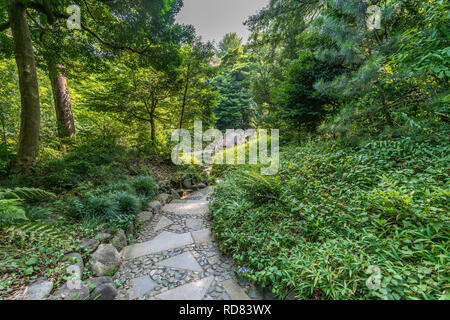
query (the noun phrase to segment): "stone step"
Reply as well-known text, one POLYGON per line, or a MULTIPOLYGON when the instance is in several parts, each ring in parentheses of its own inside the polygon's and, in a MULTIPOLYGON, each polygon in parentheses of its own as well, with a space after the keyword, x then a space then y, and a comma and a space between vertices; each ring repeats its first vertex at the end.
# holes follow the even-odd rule
POLYGON ((228 294, 232 301, 233 300, 251 300, 244 290, 240 287, 236 281, 232 279, 230 279, 223 282, 223 286, 225 290, 228 294))
POLYGON ((208 289, 211 285, 214 279, 212 276, 210 277, 195 281, 165 292, 155 296, 156 299, 161 300, 201 300, 205 295, 208 289))
POLYGON ((129 295, 130 299, 135 299, 139 298, 147 293, 156 287, 157 285, 151 278, 147 276, 142 276, 144 277, 136 278, 131 280, 131 288, 129 291, 129 295))
POLYGON ((152 254, 163 251, 185 246, 194 243, 192 238, 191 233, 187 233, 179 234, 168 232, 163 232, 152 240, 147 242, 141 243, 136 244, 125 247, 123 251, 123 259, 127 260, 136 258, 147 255, 152 254))
POLYGON ((208 206, 210 202, 201 200, 183 200, 179 202, 173 202, 164 206, 162 211, 174 214, 187 215, 203 215, 208 214, 209 210, 208 206))
POLYGON ((165 228, 173 223, 173 221, 164 216, 161 216, 161 217, 154 229, 155 232, 165 228))
POLYGON ((179 255, 156 263, 157 266, 161 266, 173 268, 177 269, 181 269, 194 271, 201 272, 203 271, 202 267, 201 267, 192 255, 191 253, 187 252, 184 253, 179 255))
POLYGON ((207 243, 212 243, 213 241, 213 237, 211 232, 210 229, 204 229, 200 230, 191 232, 192 236, 193 239, 196 244, 207 243))
POLYGON ((177 199, 172 201, 171 200, 170 204, 179 203, 197 204, 204 204, 208 205, 209 203, 209 202, 205 200, 193 199, 177 199))

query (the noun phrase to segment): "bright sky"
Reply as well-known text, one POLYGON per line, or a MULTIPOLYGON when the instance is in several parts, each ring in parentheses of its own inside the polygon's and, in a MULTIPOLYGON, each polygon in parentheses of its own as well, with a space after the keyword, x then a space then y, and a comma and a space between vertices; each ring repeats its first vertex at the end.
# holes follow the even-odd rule
POLYGON ((184 6, 177 18, 177 22, 181 24, 189 24, 194 25, 198 35, 202 37, 203 41, 211 41, 215 40, 217 44, 226 33, 235 32, 246 41, 251 34, 243 24, 247 17, 256 13, 270 2, 267 0, 184 0, 184 6))

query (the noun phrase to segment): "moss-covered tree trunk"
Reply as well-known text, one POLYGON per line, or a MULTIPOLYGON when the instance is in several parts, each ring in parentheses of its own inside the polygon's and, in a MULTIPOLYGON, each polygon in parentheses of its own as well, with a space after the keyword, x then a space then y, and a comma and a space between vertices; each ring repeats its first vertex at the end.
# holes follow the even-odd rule
POLYGON ((38 79, 32 42, 26 16, 26 9, 22 1, 18 0, 7 0, 9 20, 14 42, 14 50, 16 62, 18 69, 19 83, 21 98, 21 123, 18 152, 13 167, 23 169, 35 161, 38 149, 39 134, 40 128, 40 108, 38 79))
POLYGON ((65 139, 69 142, 75 135, 76 131, 75 127, 68 85, 63 66, 49 61, 49 76, 51 83, 53 93, 56 115, 58 130, 58 137, 65 139))

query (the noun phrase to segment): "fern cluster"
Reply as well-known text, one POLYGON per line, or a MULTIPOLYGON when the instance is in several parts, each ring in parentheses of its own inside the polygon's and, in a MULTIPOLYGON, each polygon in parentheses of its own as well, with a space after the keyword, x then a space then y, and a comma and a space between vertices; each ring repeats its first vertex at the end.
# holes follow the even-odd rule
POLYGON ((31 188, 21 187, 23 188, 4 189, 0 189, 0 225, 9 224, 28 220, 24 209, 22 205, 24 201, 30 202, 37 201, 41 201, 45 199, 54 198, 55 196, 54 194, 40 189, 35 188, 31 188))

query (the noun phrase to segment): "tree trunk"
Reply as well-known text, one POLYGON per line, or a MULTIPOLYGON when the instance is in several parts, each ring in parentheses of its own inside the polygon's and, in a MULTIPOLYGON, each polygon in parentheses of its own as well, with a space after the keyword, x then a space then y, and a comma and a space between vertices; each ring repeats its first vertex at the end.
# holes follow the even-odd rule
POLYGON ((150 118, 151 132, 151 139, 154 144, 156 140, 156 133, 155 116, 155 108, 153 105, 151 108, 150 118))
POLYGON ((49 61, 49 76, 51 83, 53 93, 56 115, 58 130, 58 138, 64 138, 69 139, 73 138, 76 132, 74 122, 70 97, 67 81, 66 77, 63 70, 64 68, 63 66, 49 61))
POLYGON ((392 126, 393 124, 393 123, 389 109, 380 83, 377 79, 376 84, 378 93, 379 93, 383 109, 385 113, 386 119, 389 125, 392 126))
POLYGON ((6 161, 7 164, 9 164, 9 153, 7 141, 7 137, 5 121, 3 114, 2 112, 1 120, 3 135, 3 141, 5 145, 6 161))
POLYGON ((181 112, 179 128, 182 129, 185 110, 187 100, 187 96, 189 87, 189 80, 190 74, 189 76, 190 71, 190 67, 189 64, 187 69, 186 76, 186 81, 184 93, 183 98, 182 108, 181 112))
POLYGON ((38 80, 33 47, 28 24, 26 18, 26 9, 21 0, 8 0, 7 2, 10 25, 13 37, 15 58, 18 69, 19 83, 21 98, 21 123, 18 153, 13 167, 23 169, 35 161, 38 149, 39 134, 40 128, 40 106, 38 80))
POLYGON ((158 104, 158 100, 154 98, 152 100, 152 104, 150 108, 150 127, 151 133, 150 131, 152 142, 155 143, 156 139, 156 132, 155 115, 156 107, 158 104))

